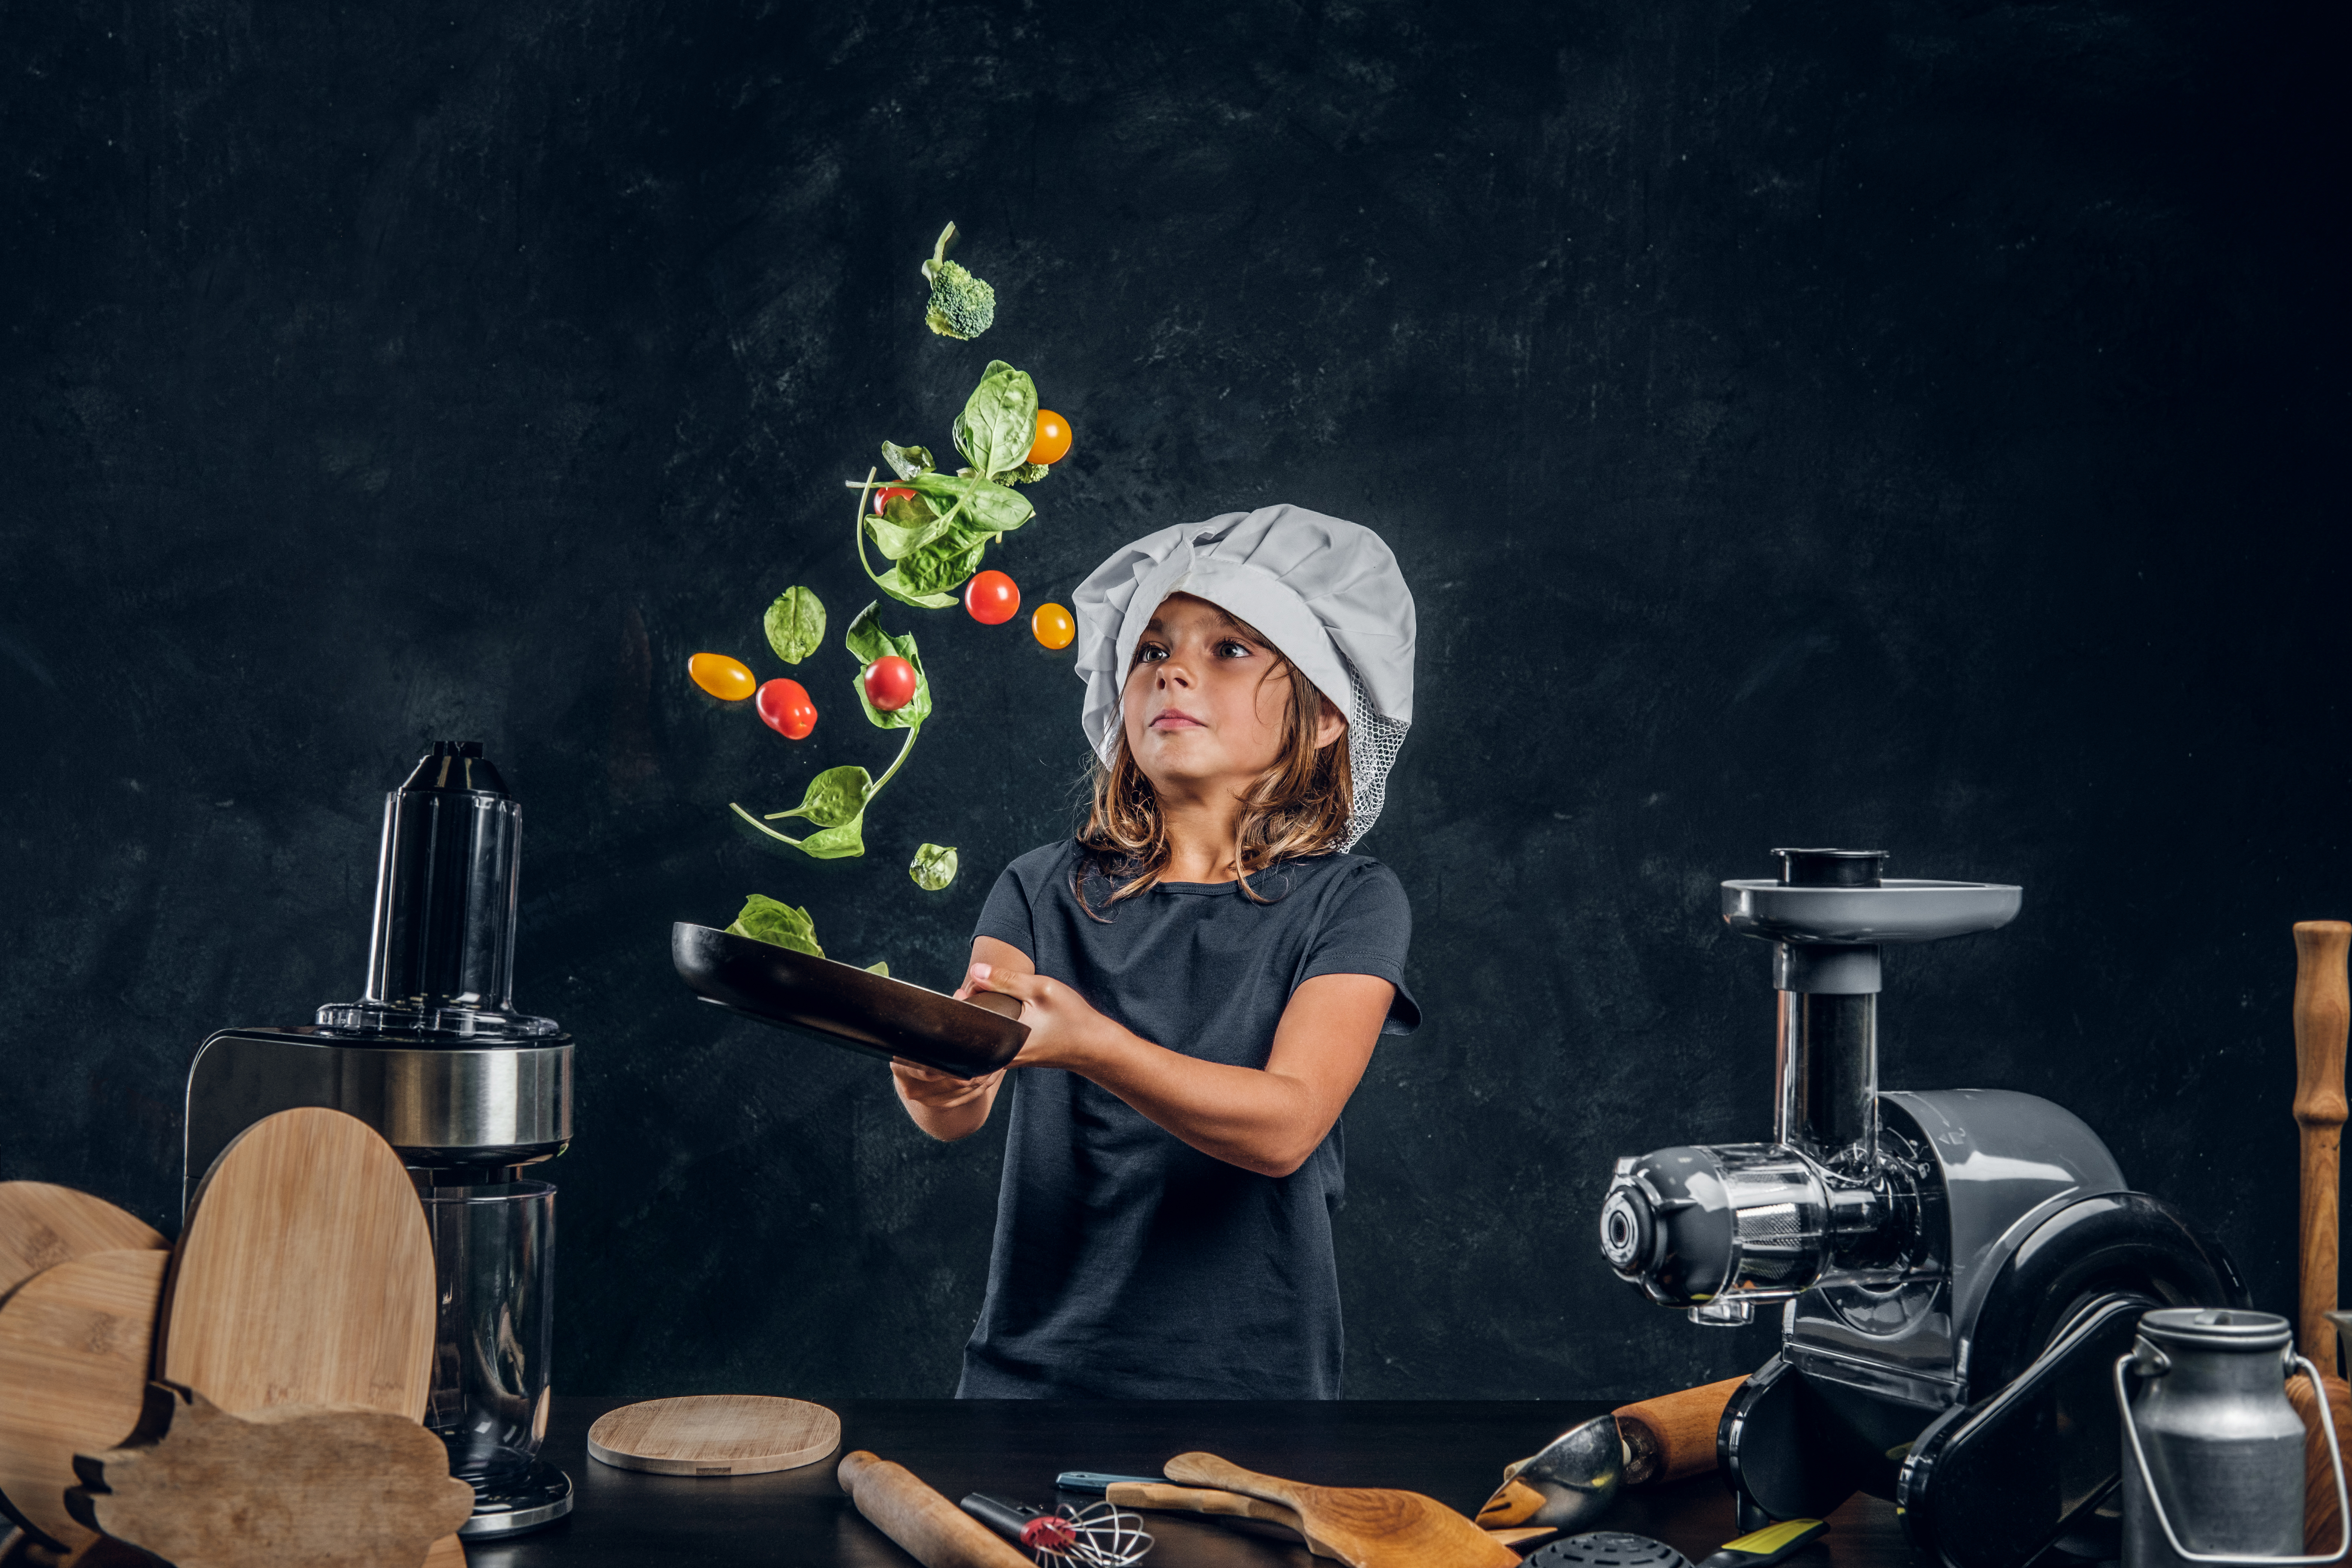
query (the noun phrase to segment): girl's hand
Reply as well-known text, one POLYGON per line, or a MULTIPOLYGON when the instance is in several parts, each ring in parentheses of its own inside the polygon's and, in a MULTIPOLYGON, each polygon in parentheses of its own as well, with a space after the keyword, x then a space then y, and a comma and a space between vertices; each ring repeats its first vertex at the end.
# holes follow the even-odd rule
POLYGON ((1029 1027, 1031 1033, 1011 1065, 1016 1067, 1047 1066, 1078 1068, 1124 1031, 1091 1006, 1080 994, 1067 984, 1007 966, 977 962, 970 966, 967 983, 956 994, 965 998, 975 990, 988 990, 1022 1002, 1021 1022, 1029 1027))
POLYGON ((988 1098, 1003 1077, 1002 1070, 968 1079, 940 1072, 906 1059, 894 1058, 890 1067, 898 1093, 908 1104, 933 1110, 950 1110, 988 1098))

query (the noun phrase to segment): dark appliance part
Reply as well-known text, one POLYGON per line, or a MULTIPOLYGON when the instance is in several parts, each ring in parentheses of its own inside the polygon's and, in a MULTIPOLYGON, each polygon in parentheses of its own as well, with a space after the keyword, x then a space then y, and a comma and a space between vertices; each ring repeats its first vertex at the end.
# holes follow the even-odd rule
POLYGON ((1772 942, 1776 1005, 1774 1137, 1770 1143, 1674 1147, 1620 1161, 1601 1213, 1601 1250, 1619 1276, 1704 1324, 1744 1324, 1761 1304, 1781 1309, 1782 1347, 1731 1399, 1717 1432, 1718 1453, 1745 1524, 1825 1516, 1856 1489, 1899 1500, 1911 1542, 1948 1568, 2019 1568, 2048 1549, 2053 1568, 2117 1554, 2121 1436, 2103 1381, 2138 1313, 2151 1307, 2249 1305, 2228 1257, 2184 1215, 2129 1186, 2096 1134, 2051 1101, 2007 1090, 1884 1091, 1879 1088, 1877 1009, 1885 948, 2000 928, 2019 912, 2022 889, 2005 884, 1888 879, 1880 851, 1780 850, 1778 878, 1723 883, 1723 917, 1734 931, 1772 942))

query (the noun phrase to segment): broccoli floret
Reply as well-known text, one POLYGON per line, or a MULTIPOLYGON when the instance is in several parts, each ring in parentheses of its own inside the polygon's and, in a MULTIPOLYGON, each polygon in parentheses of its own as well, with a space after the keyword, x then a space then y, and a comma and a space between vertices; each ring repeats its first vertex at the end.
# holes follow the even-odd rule
POLYGON ((975 339, 992 324, 995 306, 993 289, 958 263, 946 260, 945 252, 957 235, 951 221, 940 235, 932 258, 922 264, 920 271, 932 287, 925 321, 934 333, 961 340, 975 339))

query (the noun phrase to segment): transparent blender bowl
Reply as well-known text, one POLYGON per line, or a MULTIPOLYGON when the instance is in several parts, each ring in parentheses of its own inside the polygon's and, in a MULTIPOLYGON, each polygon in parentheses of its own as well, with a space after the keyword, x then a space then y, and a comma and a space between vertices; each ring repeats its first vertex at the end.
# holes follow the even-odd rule
POLYGON ((530 1468, 544 1438, 551 1379, 551 1332, 555 1187, 550 1183, 520 1181, 498 1184, 434 1188, 422 1194, 435 1247, 438 1307, 435 1370, 426 1422, 449 1449, 452 1474, 480 1488, 520 1475, 530 1468))

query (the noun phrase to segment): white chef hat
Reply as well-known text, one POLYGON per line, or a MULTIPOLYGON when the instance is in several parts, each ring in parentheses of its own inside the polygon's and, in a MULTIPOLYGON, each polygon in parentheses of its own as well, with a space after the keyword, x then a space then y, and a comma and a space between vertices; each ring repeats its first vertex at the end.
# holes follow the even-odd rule
POLYGON ((1383 805, 1386 778, 1412 718, 1415 615, 1412 597, 1386 543, 1362 525, 1284 504, 1160 530, 1118 551, 1082 583, 1074 595, 1078 674, 1087 685, 1081 721, 1097 754, 1108 765, 1120 735, 1122 684, 1138 642, 1157 607, 1171 595, 1183 592, 1216 605, 1261 633, 1347 716, 1354 806, 1342 847, 1350 847, 1371 827, 1383 805))

